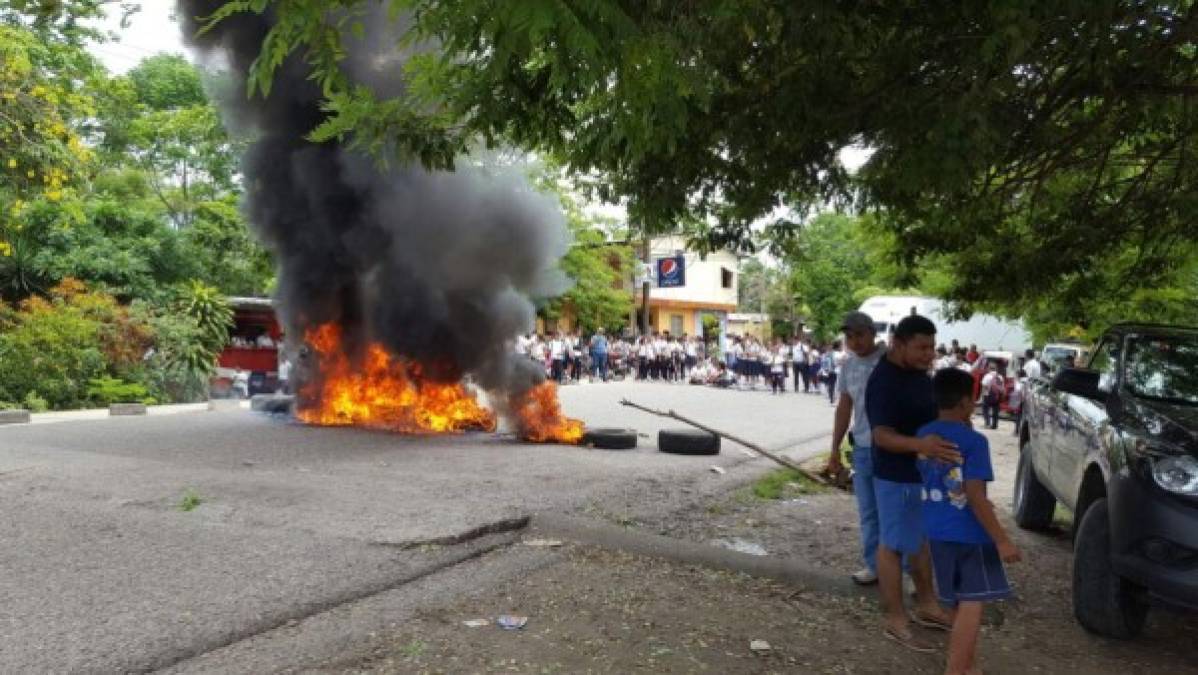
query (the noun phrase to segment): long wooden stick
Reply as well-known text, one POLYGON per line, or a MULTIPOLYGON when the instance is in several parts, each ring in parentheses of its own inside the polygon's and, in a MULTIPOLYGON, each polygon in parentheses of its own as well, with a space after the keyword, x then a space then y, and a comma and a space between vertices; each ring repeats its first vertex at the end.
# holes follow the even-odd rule
POLYGON ((822 485, 829 485, 828 481, 822 477, 804 468, 784 457, 774 454, 755 444, 728 433, 714 429, 703 424, 683 416, 673 410, 663 411, 646 407, 626 399, 622 399, 620 404, 630 407, 658 416, 670 418, 690 425, 712 434, 726 438, 751 450, 785 467, 793 470, 822 485))

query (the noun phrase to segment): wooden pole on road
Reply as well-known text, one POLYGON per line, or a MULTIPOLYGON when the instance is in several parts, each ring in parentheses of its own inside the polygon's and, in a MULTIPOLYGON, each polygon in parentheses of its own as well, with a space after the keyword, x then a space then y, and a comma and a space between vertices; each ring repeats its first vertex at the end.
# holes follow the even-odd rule
POLYGON ((655 415, 670 418, 690 425, 712 434, 726 438, 749 449, 754 452, 775 462, 782 466, 798 472, 809 479, 822 485, 832 485, 825 478, 806 469, 786 458, 766 450, 758 445, 728 433, 714 429, 677 413, 673 410, 664 411, 646 407, 626 399, 621 399, 620 404, 630 407, 655 415))

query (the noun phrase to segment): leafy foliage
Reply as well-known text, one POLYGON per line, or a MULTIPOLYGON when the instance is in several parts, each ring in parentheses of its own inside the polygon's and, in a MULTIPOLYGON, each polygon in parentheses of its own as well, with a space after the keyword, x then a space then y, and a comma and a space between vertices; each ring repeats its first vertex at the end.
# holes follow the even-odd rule
POLYGON ((562 295, 548 300, 541 308, 541 314, 556 319, 567 307, 573 311, 583 331, 590 332, 600 327, 614 331, 626 325, 632 308, 632 297, 624 285, 636 263, 632 249, 626 242, 626 233, 612 221, 585 213, 576 195, 574 183, 567 180, 555 169, 547 169, 532 178, 540 188, 557 196, 565 213, 569 229, 574 239, 570 249, 559 263, 573 285, 562 295))
POLYGON ((153 399, 148 396, 148 390, 142 385, 128 382, 115 378, 106 376, 90 380, 88 390, 88 395, 91 400, 102 406, 107 406, 116 403, 154 403, 153 399))
MULTIPOLYGON (((373 4, 358 0, 291 2, 248 0, 224 4, 216 20, 240 11, 272 11, 279 21, 265 43, 250 85, 267 93, 271 76, 293 54, 303 54, 327 94, 329 115, 315 137, 347 139, 361 148, 445 167, 476 138, 546 153, 581 175, 594 176, 593 194, 610 201, 627 200, 631 221, 650 233, 687 225, 709 246, 754 247, 754 224, 787 202, 800 214, 819 204, 855 205, 878 216, 877 225, 892 235, 892 257, 903 269, 936 268, 949 299, 1019 314, 1050 290, 1066 320, 1080 323, 1104 297, 1181 283, 1193 261, 1196 128, 1193 100, 1198 91, 1198 23, 1193 2, 1128 3, 1115 0, 957 3, 807 3, 784 0, 699 0, 692 2, 577 0, 543 3, 488 0, 391 0, 391 15, 410 15, 406 47, 434 45, 406 63, 407 97, 391 100, 349 81, 339 68, 348 43, 361 32, 350 29, 373 4), (852 143, 873 149, 872 158, 855 178, 842 166, 838 152, 852 143)), ((802 233, 801 223, 782 217, 766 224, 766 232, 782 244, 802 233)))
POLYGON ((218 352, 229 341, 229 330, 233 325, 233 312, 226 298, 215 288, 193 280, 181 291, 178 307, 179 311, 193 320, 200 330, 202 344, 211 351, 218 352))

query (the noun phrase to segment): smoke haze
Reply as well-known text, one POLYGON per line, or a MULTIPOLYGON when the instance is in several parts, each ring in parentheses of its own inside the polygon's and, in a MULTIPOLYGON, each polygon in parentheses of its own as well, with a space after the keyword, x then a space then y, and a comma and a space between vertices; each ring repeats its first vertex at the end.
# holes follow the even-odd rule
MULTIPOLYGON (((221 104, 228 124, 254 139, 242 166, 248 219, 278 263, 277 306, 290 343, 296 343, 308 329, 331 321, 342 325, 351 351, 377 340, 393 353, 424 363, 426 374, 440 381, 455 381, 468 374, 480 387, 508 398, 520 395, 545 378, 542 370, 528 359, 515 356, 509 345, 513 336, 532 329, 535 315, 531 299, 557 294, 567 285, 556 263, 568 248, 568 235, 556 200, 533 192, 521 178, 466 167, 454 173, 425 171, 416 165, 383 172, 369 159, 333 143, 314 144, 303 139, 322 119, 319 89, 307 79, 307 66, 294 56, 277 71, 270 97, 245 97, 245 77, 270 26, 270 14, 237 13, 198 38, 196 17, 206 17, 222 3, 209 0, 178 0, 186 40, 208 60, 226 63, 235 82, 221 104)), ((364 22, 369 32, 362 40, 346 37, 346 69, 351 78, 384 96, 403 94, 402 55, 394 47, 400 26, 389 25, 381 8, 364 22)))

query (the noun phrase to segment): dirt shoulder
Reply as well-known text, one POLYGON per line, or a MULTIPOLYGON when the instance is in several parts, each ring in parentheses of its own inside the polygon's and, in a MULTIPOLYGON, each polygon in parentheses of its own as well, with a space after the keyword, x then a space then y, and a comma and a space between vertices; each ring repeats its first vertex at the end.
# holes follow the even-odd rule
MULTIPOLYGON (((843 673, 938 672, 942 656, 914 654, 882 638, 872 598, 846 598, 751 577, 567 543, 561 550, 561 560, 513 581, 426 609, 365 652, 349 654, 320 668, 328 671, 453 673, 460 672, 604 673, 609 672, 804 672, 843 673), (492 624, 470 629, 463 621, 514 614, 530 617, 524 629, 506 632, 492 624), (754 639, 769 642, 770 650, 756 653, 749 646, 754 639)), ((983 636, 983 661, 989 673, 1059 673, 1198 672, 1198 617, 1154 610, 1143 638, 1122 643, 1089 635, 1073 621, 1070 606, 1070 543, 1064 531, 1046 535, 1021 532, 1006 520, 1025 553, 1025 562, 1010 569, 1018 596, 993 613, 983 636)), ((677 538, 720 545, 757 546, 774 555, 798 559, 831 573, 849 573, 860 564, 853 496, 838 492, 811 493, 789 485, 778 500, 761 500, 746 483, 719 494, 705 496, 669 517, 640 520, 635 526, 677 538)), ((991 498, 1007 512, 1017 449, 1006 424, 1005 433, 990 432, 997 478, 991 498)), ((927 635, 943 643, 943 634, 927 635)))

